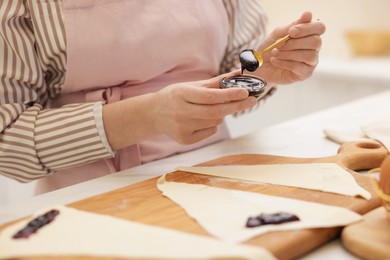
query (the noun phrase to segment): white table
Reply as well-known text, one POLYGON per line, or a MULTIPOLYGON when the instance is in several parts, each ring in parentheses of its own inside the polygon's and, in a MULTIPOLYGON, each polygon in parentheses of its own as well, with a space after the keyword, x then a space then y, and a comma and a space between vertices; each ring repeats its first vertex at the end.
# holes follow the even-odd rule
MULTIPOLYGON (((348 127, 358 127, 375 121, 390 120, 390 90, 382 93, 371 96, 349 103, 302 117, 266 128, 244 136, 224 142, 218 143, 204 148, 150 163, 107 176, 28 199, 22 202, 4 206, 0 208, 0 224, 25 216, 39 209, 55 204, 65 204, 122 187, 173 171, 177 165, 193 165, 226 155, 244 153, 256 153, 298 157, 322 157, 336 154, 339 145, 326 139, 323 133, 323 128, 348 127)), ((309 254, 301 259, 356 259, 342 248, 338 240, 335 240, 309 254)), ((316 102, 314 99, 306 102, 316 102)))

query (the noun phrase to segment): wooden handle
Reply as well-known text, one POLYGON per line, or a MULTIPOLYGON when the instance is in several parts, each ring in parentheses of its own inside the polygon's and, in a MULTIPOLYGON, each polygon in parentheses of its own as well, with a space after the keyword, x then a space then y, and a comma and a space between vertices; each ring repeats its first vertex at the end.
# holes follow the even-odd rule
POLYGON ((338 154, 334 156, 319 159, 329 162, 330 161, 334 161, 347 168, 348 169, 357 171, 358 170, 367 170, 379 167, 384 159, 389 155, 389 151, 382 145, 378 142, 374 141, 359 141, 355 142, 350 142, 342 144, 338 150, 338 154))

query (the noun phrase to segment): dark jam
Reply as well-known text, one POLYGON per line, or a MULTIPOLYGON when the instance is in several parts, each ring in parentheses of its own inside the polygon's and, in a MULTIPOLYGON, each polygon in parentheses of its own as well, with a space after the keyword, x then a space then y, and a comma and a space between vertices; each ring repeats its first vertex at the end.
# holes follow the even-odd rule
POLYGON ((241 87, 247 89, 248 93, 249 91, 249 96, 253 96, 257 98, 265 91, 265 88, 267 84, 265 81, 260 78, 255 77, 251 76, 244 75, 240 76, 236 76, 227 78, 223 78, 220 83, 221 88, 241 87))
POLYGON ((245 226, 250 228, 259 226, 263 225, 274 224, 281 224, 287 222, 297 221, 301 220, 295 215, 290 213, 283 212, 280 212, 272 214, 263 213, 257 216, 253 217, 249 217, 245 226))
POLYGON ((243 71, 246 70, 252 72, 256 70, 259 66, 259 62, 257 58, 255 56, 253 52, 253 50, 247 49, 244 50, 240 52, 239 58, 241 65, 241 72, 243 75, 243 71))
POLYGON ((13 236, 14 239, 27 238, 31 235, 37 232, 37 230, 53 221, 58 214, 59 214, 59 210, 51 210, 46 213, 42 215, 39 216, 28 223, 24 228, 20 230, 15 234, 13 236))

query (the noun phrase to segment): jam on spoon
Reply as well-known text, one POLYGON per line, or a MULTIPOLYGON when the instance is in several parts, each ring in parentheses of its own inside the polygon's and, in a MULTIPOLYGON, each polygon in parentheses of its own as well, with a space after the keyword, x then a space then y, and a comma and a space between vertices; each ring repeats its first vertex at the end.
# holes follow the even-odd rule
POLYGON ((247 49, 244 50, 240 53, 239 58, 241 65, 241 74, 245 70, 252 72, 262 65, 263 61, 263 57, 262 57, 265 52, 270 50, 285 42, 290 39, 290 35, 287 35, 282 38, 279 39, 275 42, 260 52, 255 50, 247 49))
POLYGON ((245 49, 240 53, 239 57, 241 65, 241 74, 243 74, 244 70, 246 70, 252 72, 256 70, 259 66, 259 62, 253 53, 253 50, 249 49, 245 49))

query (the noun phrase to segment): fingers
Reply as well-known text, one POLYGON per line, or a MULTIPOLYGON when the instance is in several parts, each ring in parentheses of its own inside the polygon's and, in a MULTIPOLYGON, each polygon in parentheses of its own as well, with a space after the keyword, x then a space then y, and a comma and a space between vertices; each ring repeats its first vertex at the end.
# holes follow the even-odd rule
POLYGON ((311 22, 313 14, 309 11, 304 11, 306 12, 302 13, 301 17, 299 19, 292 23, 290 27, 291 27, 297 24, 303 23, 307 23, 311 22))
POLYGON ((191 134, 184 136, 180 137, 182 138, 177 138, 176 141, 181 144, 192 144, 200 141, 215 134, 217 132, 218 128, 219 127, 215 126, 213 127, 202 129, 195 131, 191 134))
POLYGON ((301 16, 297 21, 293 22, 288 30, 289 35, 293 38, 300 38, 312 35, 321 35, 325 32, 326 28, 324 24, 318 19, 316 21, 312 21, 312 13, 310 12, 304 12, 301 16))
POLYGON ((293 81, 302 80, 306 79, 312 75, 318 63, 319 58, 318 57, 318 52, 314 50, 307 50, 287 51, 283 51, 273 50, 273 57, 270 58, 270 63, 276 67, 290 72, 293 78, 293 81))
POLYGON ((321 35, 325 32, 326 28, 324 24, 322 22, 318 21, 313 21, 315 22, 304 23, 300 23, 293 26, 289 28, 288 32, 291 37, 294 38, 300 38, 312 35, 321 35))
MULTIPOLYGON (((199 112, 198 108, 191 111, 196 111, 196 113, 191 113, 192 116, 189 119, 187 114, 183 117, 180 116, 180 119, 171 121, 167 130, 165 134, 179 143, 184 144, 189 144, 197 142, 208 137, 212 135, 217 131, 217 127, 223 123, 226 113, 231 113, 226 110, 217 108, 213 107, 215 108, 208 109, 208 111, 199 112)), ((204 108, 204 105, 199 107, 204 108)), ((250 98, 254 100, 256 99, 250 98)))
POLYGON ((275 60, 294 61, 301 62, 305 63, 310 66, 316 66, 318 63, 318 54, 321 47, 321 38, 318 36, 314 36, 295 43, 293 41, 287 46, 282 49, 276 49, 272 50, 272 57, 270 58, 270 62, 275 65, 275 60))
POLYGON ((302 62, 299 62, 291 60, 280 60, 274 59, 276 60, 272 60, 272 64, 286 71, 290 71, 292 79, 285 79, 283 78, 279 79, 281 82, 292 81, 292 82, 299 81, 306 79, 312 75, 314 71, 315 67, 302 62))
POLYGON ((225 74, 222 74, 213 78, 204 80, 203 81, 199 81, 200 84, 209 88, 220 88, 220 82, 223 78, 236 76, 241 74, 241 71, 239 70, 235 70, 225 74))
POLYGON ((319 56, 319 52, 316 48, 312 49, 308 48, 307 49, 301 48, 303 49, 291 50, 292 51, 278 50, 276 49, 272 51, 272 57, 270 57, 270 62, 276 66, 275 61, 279 60, 280 61, 292 61, 301 62, 306 64, 310 66, 315 66, 318 64, 319 56))
POLYGON ((311 12, 304 12, 298 19, 283 27, 276 28, 259 47, 260 51, 276 40, 289 34, 291 38, 271 51, 264 54, 264 63, 257 71, 257 75, 266 79, 268 83, 275 84, 286 84, 306 79, 311 76, 318 63, 319 58, 318 54, 322 45, 321 35, 325 32, 326 28, 324 24, 318 20, 313 21, 313 16, 311 12))
POLYGON ((192 143, 194 143, 202 140, 210 136, 215 134, 216 133, 218 128, 216 126, 214 127, 208 128, 199 130, 194 132, 191 136, 190 140, 187 141, 190 141, 192 143))
MULTIPOLYGON (((301 79, 306 78, 310 76, 318 63, 318 54, 322 45, 322 40, 320 35, 324 33, 326 27, 320 22, 316 21, 316 22, 301 23, 297 24, 290 28, 289 33, 294 37, 281 46, 271 51, 270 63, 279 68, 288 70, 292 72, 301 79), (298 66, 297 63, 303 63, 298 66)), ((298 21, 308 21, 311 16, 309 13, 304 13, 298 21)))
POLYGON ((312 12, 304 12, 300 18, 286 26, 280 27, 275 29, 272 34, 273 42, 280 38, 288 34, 293 38, 300 38, 305 37, 311 35, 322 35, 326 30, 326 26, 319 20, 312 21, 312 12))
POLYGON ((248 91, 244 88, 233 88, 223 89, 219 88, 219 82, 223 77, 236 75, 237 71, 210 79, 200 81, 180 83, 171 85, 157 92, 154 99, 155 107, 152 112, 153 118, 158 118, 154 124, 157 132, 163 133, 179 143, 193 143, 201 140, 215 133, 217 126, 223 122, 224 118, 228 115, 240 112, 254 107, 257 103, 256 98, 250 97, 248 91))
POLYGON ((187 119, 185 124, 183 124, 179 122, 175 124, 172 124, 172 131, 176 133, 178 135, 188 135, 200 130, 215 127, 223 123, 224 119, 223 118, 213 119, 200 119, 190 118, 192 119, 187 119))
POLYGON ((223 118, 228 115, 240 112, 249 109, 253 107, 257 104, 256 98, 252 97, 249 97, 243 100, 221 104, 207 105, 201 105, 193 104, 193 110, 197 112, 193 114, 193 118, 200 119, 216 119, 223 118))
POLYGON ((183 90, 188 92, 184 97, 184 100, 189 103, 196 104, 207 105, 222 104, 246 99, 249 94, 247 90, 243 88, 234 88, 222 89, 210 88, 194 87, 190 87, 183 90))
POLYGON ((318 35, 311 35, 304 38, 295 39, 291 39, 282 46, 275 49, 278 50, 288 51, 291 50, 306 50, 304 49, 311 50, 320 51, 322 44, 322 40, 320 36, 318 35))
POLYGON ((189 103, 198 104, 208 105, 219 104, 227 103, 235 101, 243 100, 247 98, 249 94, 247 90, 243 88, 231 88, 223 89, 217 88, 211 87, 215 84, 214 80, 212 81, 202 81, 202 83, 188 83, 182 86, 175 91, 181 91, 177 95, 182 95, 184 100, 189 103), (205 83, 209 83, 208 85, 204 85, 205 83))
POLYGON ((218 104, 241 100, 246 99, 249 95, 247 90, 243 88, 236 88, 220 89, 220 81, 224 78, 228 77, 232 77, 240 74, 240 70, 236 70, 229 73, 223 74, 213 78, 199 81, 193 82, 182 83, 182 87, 176 87, 176 93, 181 96, 187 102, 197 104, 218 104))

